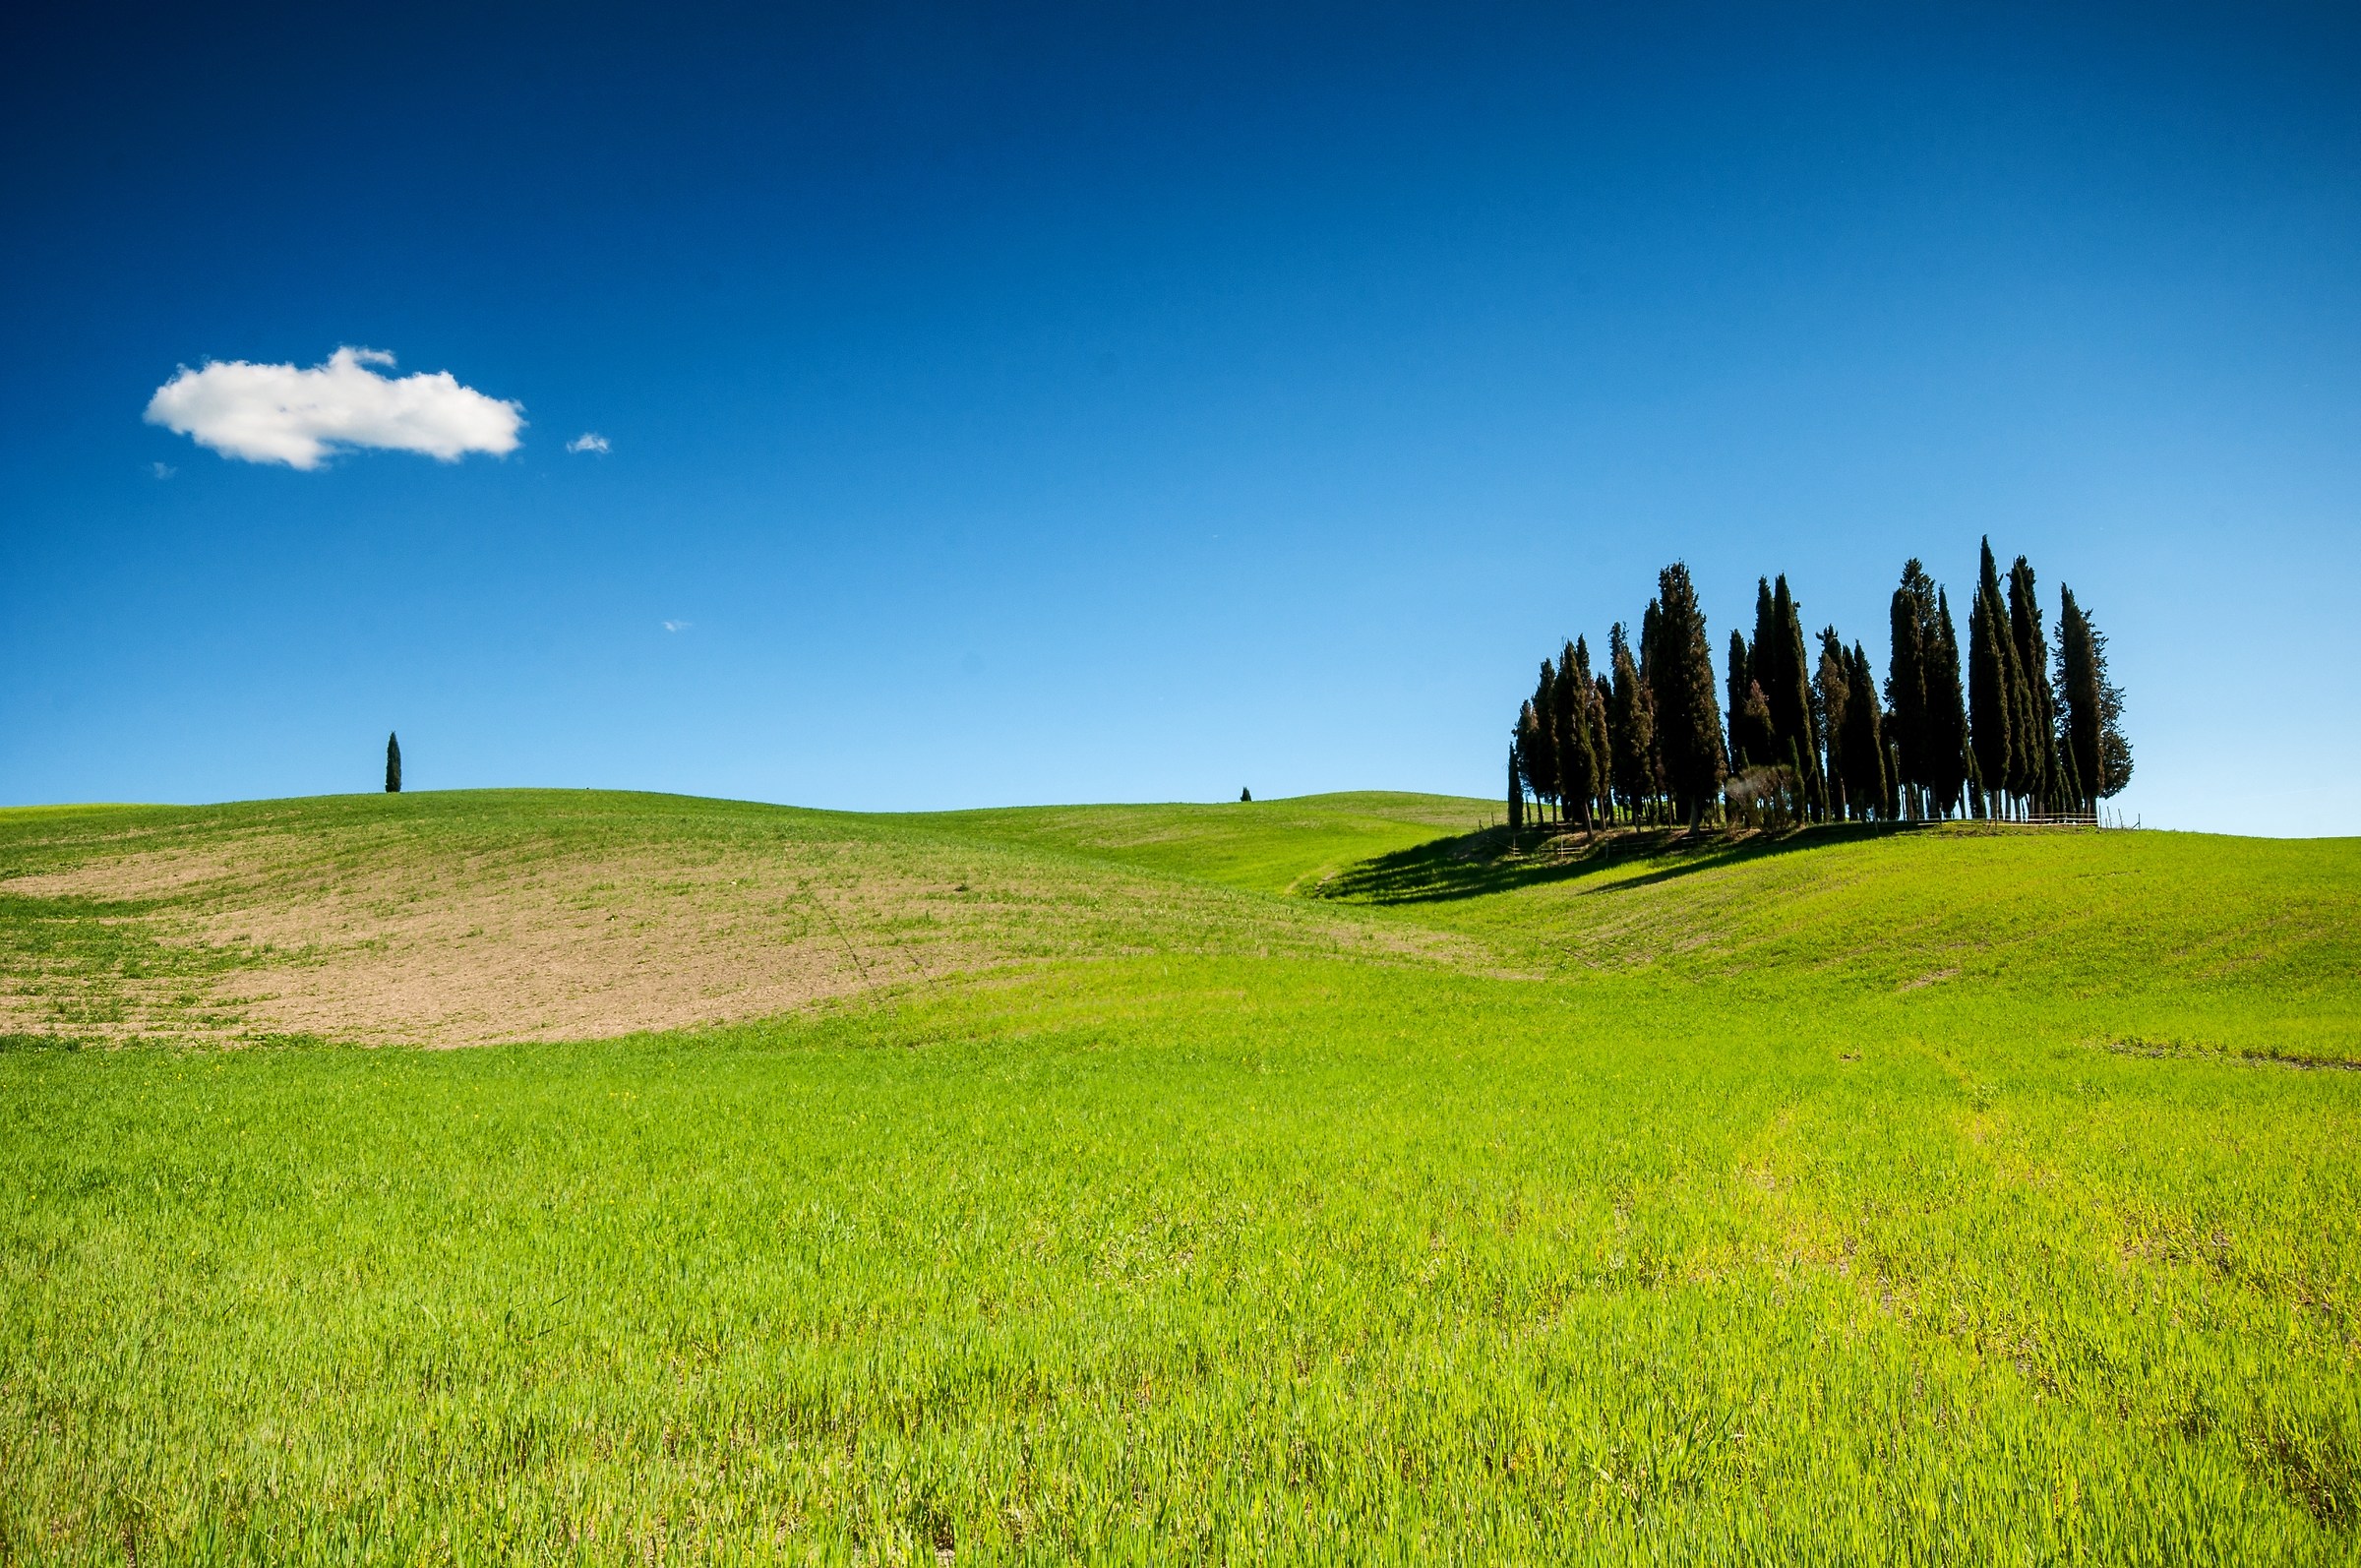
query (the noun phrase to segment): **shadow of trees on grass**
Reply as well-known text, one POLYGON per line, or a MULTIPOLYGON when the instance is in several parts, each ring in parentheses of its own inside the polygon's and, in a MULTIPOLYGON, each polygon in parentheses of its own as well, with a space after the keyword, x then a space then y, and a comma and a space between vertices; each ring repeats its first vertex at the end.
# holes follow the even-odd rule
POLYGON ((1382 904, 1429 903, 1476 897, 1548 883, 1578 880, 1640 862, 1652 863, 1643 874, 1615 877, 1588 890, 1602 893, 1650 886, 1681 876, 1752 861, 1888 836, 1915 824, 1821 824, 1782 831, 1726 830, 1690 835, 1678 828, 1616 829, 1588 841, 1578 829, 1495 827, 1437 840, 1356 864, 1324 879, 1314 896, 1382 904))

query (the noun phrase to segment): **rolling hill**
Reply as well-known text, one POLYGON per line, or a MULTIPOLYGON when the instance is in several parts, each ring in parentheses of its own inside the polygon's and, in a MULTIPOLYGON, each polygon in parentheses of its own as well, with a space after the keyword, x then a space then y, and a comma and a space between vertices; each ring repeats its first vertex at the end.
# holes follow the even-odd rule
POLYGON ((1305 1559, 2349 1561, 2361 1514, 2361 1071, 2355 1009, 2361 846, 2166 835, 1817 831, 1778 840, 1511 844, 1478 802, 1373 794, 1223 806, 1060 808, 882 818, 664 797, 524 791, 0 814, 0 938, 10 1034, 0 1075, 0 1556, 68 1560, 835 1560, 1305 1559))

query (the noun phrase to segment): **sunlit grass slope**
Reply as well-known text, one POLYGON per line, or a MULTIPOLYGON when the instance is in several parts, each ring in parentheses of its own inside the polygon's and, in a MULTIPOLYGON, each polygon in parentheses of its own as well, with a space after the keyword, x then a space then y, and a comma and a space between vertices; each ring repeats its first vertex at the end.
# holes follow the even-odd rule
POLYGON ((1282 818, 1261 808, 1106 808, 1063 815, 1132 849, 1083 848, 998 814, 977 817, 882 817, 677 797, 572 791, 481 791, 172 808, 109 807, 0 813, 0 1034, 126 1039, 314 1037, 386 1043, 464 1044, 522 1038, 575 1038, 763 1016, 817 999, 1027 963, 1155 952, 1351 953, 1404 960, 1467 945, 1425 928, 1301 900, 1254 896, 1233 884, 1289 879, 1303 867, 1404 846, 1442 830, 1396 818, 1449 812, 1451 803, 1406 796, 1301 806, 1282 818), (1245 874, 1196 876, 1170 819, 1194 817, 1198 855, 1245 874), (1164 854, 1134 852, 1162 835, 1164 854))
MULTIPOLYGON (((597 897, 638 908, 620 835, 655 855, 652 884, 717 900, 716 882, 957 889, 996 907, 975 967, 881 981, 734 1027, 474 1050, 14 1048, 0 1069, 0 1557, 103 1561, 856 1560, 2350 1562, 2361 1542, 2361 1073, 2238 1053, 2333 1059, 2351 1048, 2351 847, 2128 835, 1822 838, 1595 859, 1475 833, 1476 803, 1290 802, 870 820, 621 797, 252 807, 339 865, 416 809, 466 855, 421 850, 384 896, 543 898, 583 860, 625 878, 597 897)), ((119 853, 45 827, 14 839, 10 897, 36 903, 119 853)), ((122 892, 105 917, 127 929, 268 905, 208 873, 174 891, 122 892)), ((40 905, 52 938, 103 950, 73 912, 40 905)))
POLYGON ((1498 814, 1497 804, 1444 797, 1371 791, 1261 802, 1203 805, 1022 808, 948 814, 914 819, 977 839, 1052 849, 1120 865, 1143 867, 1264 891, 1300 891, 1362 862, 1480 829, 1498 814))

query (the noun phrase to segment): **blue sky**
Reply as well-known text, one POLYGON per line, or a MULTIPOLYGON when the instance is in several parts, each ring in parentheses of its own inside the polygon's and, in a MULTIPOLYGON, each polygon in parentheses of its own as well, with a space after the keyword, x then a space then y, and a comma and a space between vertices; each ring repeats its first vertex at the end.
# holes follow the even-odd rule
POLYGON ((2343 656, 2361 562, 2361 22, 2338 10, 1192 7, 402 9, 398 15, 74 8, 13 22, 1 52, 0 802, 229 799, 374 788, 388 729, 400 730, 412 786, 614 785, 874 809, 1394 787, 1493 794, 1514 704, 1558 637, 1636 617, 1665 560, 1691 564, 1719 648, 1764 573, 1787 572, 1812 629, 1832 621, 1883 664, 1885 601, 1907 555, 1960 592, 1982 535, 2075 591, 2109 634, 2139 766, 2122 806, 2153 825, 2350 833, 2361 800, 2361 701, 2343 656), (159 386, 212 360, 315 367, 348 344, 522 407, 506 455, 348 450, 308 470, 224 456, 143 417, 159 386))

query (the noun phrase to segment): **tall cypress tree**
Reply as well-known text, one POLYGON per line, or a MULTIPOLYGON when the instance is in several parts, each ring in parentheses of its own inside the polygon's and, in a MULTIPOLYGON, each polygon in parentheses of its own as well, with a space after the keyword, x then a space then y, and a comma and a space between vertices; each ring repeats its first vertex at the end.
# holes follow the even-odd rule
POLYGON ((1849 714, 1850 668, 1845 647, 1834 626, 1829 626, 1819 635, 1820 649, 1812 687, 1812 708, 1824 754, 1823 769, 1829 815, 1838 820, 1847 815, 1851 798, 1843 764, 1843 731, 1849 714))
POLYGON ((386 757, 385 793, 398 793, 402 790, 401 759, 396 734, 390 732, 386 757))
POLYGON ((1613 744, 1612 770, 1614 788, 1634 823, 1640 821, 1654 796, 1657 767, 1657 745, 1653 696, 1638 665, 1624 626, 1618 622, 1610 631, 1611 684, 1610 725, 1613 744))
POLYGON ((1523 786, 1518 752, 1518 740, 1512 739, 1508 754, 1507 774, 1507 824, 1513 835, 1523 826, 1523 786))
POLYGON ((1657 702, 1658 744, 1665 784, 1677 807, 1686 813, 1690 832, 1697 831, 1703 812, 1717 801, 1725 771, 1725 744, 1705 620, 1686 567, 1677 561, 1660 573, 1660 592, 1652 608, 1657 611, 1657 639, 1648 679, 1657 702))
POLYGON ((2082 805, 2089 809, 2120 792, 2131 779, 2132 750, 2120 727, 2124 697, 2108 677, 2104 638, 2078 604, 2069 587, 2062 586, 2057 674, 2062 748, 2068 754, 2082 805))
POLYGON ((1928 789, 1931 784, 1927 665, 1936 623, 1937 588, 1914 557, 1907 563, 1891 603, 1891 655, 1885 694, 1892 716, 1888 734, 1895 753, 1895 787, 1898 794, 1928 789))
POLYGON ((1733 773, 1742 772, 1756 759, 1751 754, 1750 740, 1738 718, 1745 708, 1747 693, 1752 681, 1750 652, 1743 633, 1734 627, 1730 633, 1726 662, 1726 710, 1730 715, 1730 769, 1733 773))
POLYGON ((1596 760, 1595 799, 1600 817, 1610 824, 1613 819, 1613 756, 1610 716, 1612 694, 1610 682, 1604 674, 1595 676, 1588 710, 1588 721, 1591 729, 1593 754, 1596 760))
POLYGON ((1856 641, 1849 656, 1846 714, 1843 729, 1844 749, 1843 765, 1847 796, 1859 817, 1896 815, 1896 789, 1889 768, 1889 751, 1882 732, 1882 717, 1870 662, 1862 645, 1856 641))
POLYGON ((1519 775, 1538 801, 1545 795, 1544 787, 1535 776, 1540 769, 1539 759, 1547 754, 1546 732, 1532 698, 1522 704, 1516 738, 1516 758, 1519 775))
POLYGON ((2024 747, 2028 792, 2044 811, 2060 810, 2065 804, 2057 743, 2057 704, 2050 674, 2050 659, 2037 598, 2035 574, 2026 556, 2019 555, 2011 570, 2008 585, 2009 618, 2019 668, 2026 690, 2024 747))
POLYGON ((1933 815, 1941 818, 1962 808, 1963 793, 1975 776, 1975 761, 1969 743, 1969 727, 1962 681, 1960 648, 1946 592, 1937 587, 1935 619, 1925 660, 1925 784, 1933 815))
POLYGON ((1594 679, 1586 640, 1579 639, 1563 646, 1554 695, 1557 709, 1555 736, 1559 750, 1558 767, 1561 798, 1567 811, 1578 815, 1586 831, 1595 831, 1593 807, 1598 791, 1599 760, 1593 746, 1589 707, 1594 695, 1594 679))
POLYGON ((1969 614, 1968 697, 1973 754, 1988 812, 1997 813, 1995 794, 2014 794, 2023 776, 2016 726, 2021 704, 2013 645, 2001 597, 1994 559, 1987 538, 1982 547, 1978 583, 1969 614))
POLYGON ((1777 579, 1772 597, 1777 656, 1766 661, 1759 641, 1756 648, 1757 665, 1769 664, 1774 680, 1762 681, 1774 722, 1778 751, 1796 768, 1805 811, 1817 814, 1826 796, 1817 761, 1819 747, 1812 720, 1809 662, 1798 608, 1783 573, 1777 579))
POLYGON ((1557 756, 1558 751, 1554 727, 1556 673, 1551 661, 1544 659, 1541 664, 1537 685, 1532 701, 1537 727, 1532 749, 1525 754, 1525 772, 1538 800, 1544 802, 1554 800, 1558 793, 1557 756))

